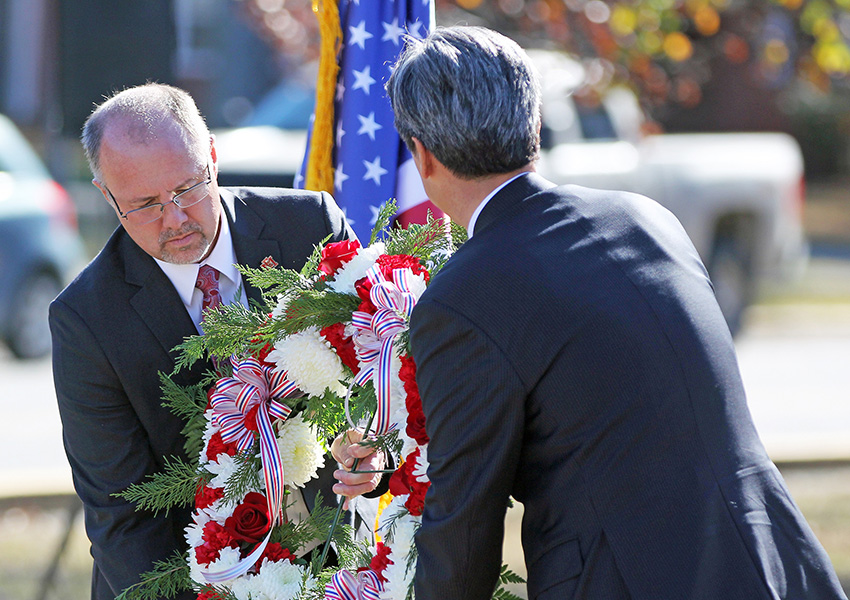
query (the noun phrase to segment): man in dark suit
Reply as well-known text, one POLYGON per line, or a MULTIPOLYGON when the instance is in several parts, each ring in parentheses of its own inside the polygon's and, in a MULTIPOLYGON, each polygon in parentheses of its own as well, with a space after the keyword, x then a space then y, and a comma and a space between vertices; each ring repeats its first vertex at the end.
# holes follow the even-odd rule
POLYGON ((510 495, 524 504, 522 535, 530 598, 733 600, 845 598, 829 559, 789 495, 783 480, 761 444, 748 411, 732 341, 700 259, 676 218, 654 201, 632 194, 553 185, 533 172, 539 147, 540 88, 526 54, 512 41, 485 28, 442 28, 423 40, 410 40, 387 86, 399 131, 410 147, 430 199, 472 235, 435 278, 412 313, 411 342, 430 442, 428 449, 430 486, 417 539, 418 561, 415 582, 417 600, 490 598, 499 572, 506 505, 510 495))
MULTIPOLYGON (((85 506, 86 527, 94 559, 92 598, 112 599, 160 561, 185 548, 184 529, 189 521, 189 509, 154 516, 113 495, 163 469, 165 459, 172 456, 184 457, 181 419, 162 406, 159 375, 174 370, 174 348, 188 336, 200 333, 204 294, 194 286, 202 265, 217 268, 220 295, 224 302, 260 300, 260 292, 243 281, 234 263, 258 268, 267 257, 283 267, 299 269, 322 239, 340 240, 352 235, 343 215, 329 194, 265 188, 219 189, 216 183, 216 151, 214 141, 189 94, 169 86, 151 84, 123 91, 97 107, 85 125, 83 142, 96 184, 122 223, 99 254, 53 303, 50 311, 55 386, 63 425, 63 437, 77 491, 85 506)), ((307 484, 303 497, 309 509, 319 488, 328 502, 335 502, 331 461, 327 461, 318 479, 307 484)), ((179 371, 174 379, 180 385, 195 384, 212 365, 201 361, 190 370, 179 371)), ((368 531, 375 520, 376 501, 357 500, 359 523, 368 531)), ((352 475, 351 485, 366 484, 352 475)))

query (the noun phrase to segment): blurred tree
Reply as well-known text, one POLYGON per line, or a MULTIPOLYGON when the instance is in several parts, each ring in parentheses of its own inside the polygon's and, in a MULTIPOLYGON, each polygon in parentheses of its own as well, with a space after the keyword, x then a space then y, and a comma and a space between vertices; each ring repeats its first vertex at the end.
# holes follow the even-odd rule
MULTIPOLYGON (((497 29, 526 46, 561 49, 580 57, 586 69, 586 85, 601 90, 615 83, 627 84, 637 92, 648 116, 670 130, 785 130, 805 139, 805 123, 828 118, 827 128, 839 133, 839 141, 846 138, 847 120, 836 114, 821 115, 811 97, 840 97, 850 90, 850 0, 436 0, 437 24, 478 24, 497 29)), ((280 50, 308 61, 318 50, 318 31, 312 11, 312 0, 237 0, 273 44, 280 50)))

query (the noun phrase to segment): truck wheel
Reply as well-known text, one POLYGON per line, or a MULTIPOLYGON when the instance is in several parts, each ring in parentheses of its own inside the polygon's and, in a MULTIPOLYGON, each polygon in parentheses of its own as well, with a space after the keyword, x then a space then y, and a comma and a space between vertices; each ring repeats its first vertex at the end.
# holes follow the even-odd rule
POLYGON ((17 359, 34 359, 46 356, 51 351, 51 338, 48 322, 48 310, 51 302, 61 290, 61 285, 56 277, 46 272, 37 272, 28 276, 17 291, 7 328, 6 344, 17 359))
POLYGON ((716 239, 708 269, 718 303, 729 327, 732 335, 736 335, 741 327, 743 313, 753 298, 753 288, 751 260, 751 253, 746 242, 735 237, 727 236, 721 236, 716 239))

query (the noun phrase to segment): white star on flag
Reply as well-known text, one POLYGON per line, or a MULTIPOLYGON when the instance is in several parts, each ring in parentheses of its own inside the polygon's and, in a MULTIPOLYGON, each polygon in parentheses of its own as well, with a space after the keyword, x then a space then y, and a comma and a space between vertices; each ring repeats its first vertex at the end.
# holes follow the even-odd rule
POLYGON ((363 178, 364 180, 373 180, 379 187, 381 183, 380 178, 389 172, 387 170, 381 167, 381 157, 379 154, 372 162, 364 160, 363 163, 366 168, 366 173, 363 178))
POLYGON ((393 19, 392 23, 384 22, 382 24, 384 31, 381 41, 387 41, 392 40, 395 45, 398 46, 401 37, 404 33, 404 29, 398 26, 398 19, 397 17, 393 19))
POLYGON ((353 87, 354 90, 363 89, 367 95, 370 93, 370 86, 376 83, 375 79, 371 77, 371 68, 368 64, 362 71, 358 71, 354 70, 353 73, 356 81, 353 87))
POLYGON ((343 167, 342 163, 339 163, 335 170, 334 181, 334 185, 336 190, 341 190, 343 183, 350 177, 343 172, 343 167))
POLYGON ((366 24, 364 19, 357 27, 351 26, 349 28, 350 34, 349 43, 353 45, 358 45, 360 48, 365 50, 365 41, 373 37, 371 33, 366 30, 366 24))
POLYGON ((375 132, 383 128, 382 126, 375 121, 375 113, 371 112, 366 118, 361 115, 358 115, 358 119, 360 120, 361 126, 358 131, 358 135, 367 134, 373 142, 375 139, 375 132))

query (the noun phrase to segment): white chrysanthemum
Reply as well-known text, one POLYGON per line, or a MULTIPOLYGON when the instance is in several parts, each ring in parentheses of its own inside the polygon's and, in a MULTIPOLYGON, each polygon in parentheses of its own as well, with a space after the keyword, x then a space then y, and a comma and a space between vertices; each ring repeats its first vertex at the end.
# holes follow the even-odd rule
POLYGON ((404 410, 404 420, 396 422, 406 424, 406 393, 404 389, 404 384, 399 375, 401 367, 401 361, 394 347, 390 368, 391 376, 391 384, 390 417, 394 416, 400 411, 404 410))
POLYGON ((238 465, 234 457, 226 454, 220 454, 218 458, 218 462, 210 462, 205 468, 215 476, 213 478, 208 485, 211 487, 225 488, 227 480, 237 471, 238 465))
MULTIPOLYGON (((203 544, 204 543, 202 537, 203 529, 208 520, 207 518, 203 518, 203 522, 196 521, 185 528, 185 538, 190 549, 192 549, 203 544)), ((192 516, 196 518, 197 514, 192 516)), ((194 552, 190 553, 194 555, 194 552)))
POLYGON ((359 249, 355 257, 341 267, 335 274, 333 280, 329 283, 329 287, 336 292, 341 293, 356 294, 355 282, 366 276, 367 271, 373 266, 379 256, 385 253, 385 247, 382 242, 378 242, 368 247, 359 249))
POLYGON ((255 579, 259 582, 259 590, 261 595, 251 597, 259 600, 263 599, 274 600, 286 600, 298 598, 304 588, 308 585, 312 586, 316 584, 311 577, 305 582, 306 569, 287 560, 271 562, 265 558, 255 579))
POLYGON ((408 498, 407 494, 404 495, 394 496, 386 507, 379 516, 378 527, 378 533, 384 538, 385 544, 392 539, 391 533, 394 529, 394 522, 399 520, 410 511, 404 505, 408 498))
POLYGON ((191 580, 201 585, 207 584, 201 573, 206 569, 197 562, 194 546, 189 549, 187 560, 187 563, 189 568, 191 580))
POLYGON ((425 280, 424 275, 420 274, 415 274, 409 278, 409 291, 413 294, 417 301, 418 301, 422 294, 423 294, 427 287, 425 280))
POLYGON ((393 538, 390 544, 391 549, 390 558, 394 563, 388 564, 383 574, 387 581, 380 595, 381 600, 405 600, 415 573, 415 562, 409 559, 411 553, 416 553, 413 539, 421 521, 421 517, 414 517, 408 514, 397 519, 394 527, 393 538))
POLYGON ((311 479, 316 477, 318 469, 324 466, 324 457, 326 450, 318 439, 318 435, 315 428, 303 419, 301 414, 286 420, 278 428, 277 441, 284 472, 284 485, 302 487, 311 479))
POLYGON ((203 467, 208 463, 207 452, 208 445, 215 432, 219 430, 219 427, 212 422, 213 409, 207 409, 204 414, 206 420, 206 424, 202 440, 203 440, 203 447, 200 456, 200 463, 203 467))
POLYGON ((276 342, 273 351, 269 353, 267 361, 275 363, 278 369, 288 373, 287 377, 309 396, 322 396, 326 389, 341 396, 345 395, 345 387, 338 382, 344 378, 343 364, 328 342, 320 334, 317 328, 311 327, 276 342))
POLYGON ((426 483, 430 481, 427 475, 427 469, 429 465, 429 462, 427 458, 427 444, 419 447, 419 455, 416 459, 414 468, 412 473, 417 481, 424 483, 426 483))
MULTIPOLYGON (((220 572, 232 568, 240 562, 241 558, 241 554, 239 548, 233 548, 228 546, 220 549, 218 558, 209 565, 205 570, 211 572, 220 572)), ((230 584, 235 581, 232 579, 224 582, 224 586, 230 584)), ((202 581, 206 582, 202 575, 201 577, 202 581)))
POLYGON ((232 582, 231 591, 234 596, 239 600, 259 600, 261 597, 265 600, 265 596, 261 596, 260 584, 256 577, 252 575, 243 575, 232 582))
POLYGON ((223 524, 227 518, 232 515, 238 503, 233 500, 227 501, 222 498, 200 511, 196 521, 200 522, 200 514, 202 514, 206 517, 206 521, 213 520, 219 523, 223 524))
POLYGON ((290 296, 286 294, 280 294, 277 298, 277 302, 276 306, 272 309, 272 317, 275 319, 279 319, 283 317, 288 306, 291 300, 290 296))

